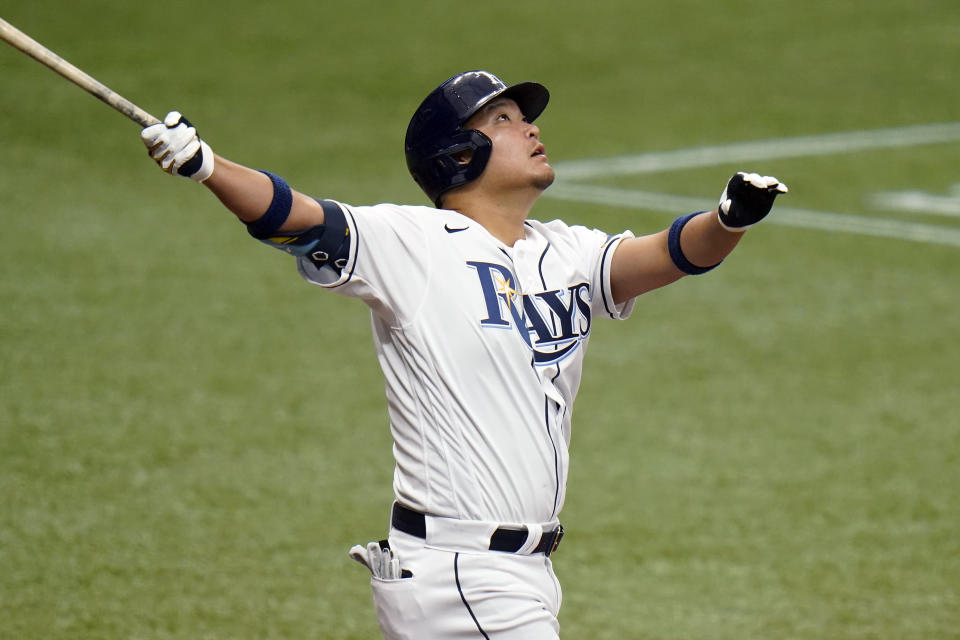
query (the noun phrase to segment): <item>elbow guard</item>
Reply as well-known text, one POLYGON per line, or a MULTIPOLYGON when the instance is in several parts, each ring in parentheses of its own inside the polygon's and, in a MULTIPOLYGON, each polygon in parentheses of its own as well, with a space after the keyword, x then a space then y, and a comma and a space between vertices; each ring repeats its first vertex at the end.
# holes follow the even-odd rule
POLYGON ((339 273, 346 264, 350 248, 349 228, 340 206, 330 200, 318 200, 324 211, 324 223, 295 233, 262 235, 248 225, 250 235, 268 245, 295 256, 309 259, 318 268, 329 266, 339 273))

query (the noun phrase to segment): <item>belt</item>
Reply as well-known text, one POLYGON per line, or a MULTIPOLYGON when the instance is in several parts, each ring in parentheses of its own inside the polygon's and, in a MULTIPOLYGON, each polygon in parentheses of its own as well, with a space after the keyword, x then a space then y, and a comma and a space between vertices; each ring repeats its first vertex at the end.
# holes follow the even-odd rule
MULTIPOLYGON (((426 519, 424 514, 408 508, 398 503, 394 503, 391 520, 393 528, 419 538, 426 539, 426 519)), ((528 535, 527 529, 516 529, 501 527, 496 529, 490 537, 489 550, 516 553, 525 545, 528 535)), ((528 553, 542 553, 548 557, 556 550, 564 534, 564 528, 559 524, 555 529, 543 532, 540 540, 536 547, 528 553)))

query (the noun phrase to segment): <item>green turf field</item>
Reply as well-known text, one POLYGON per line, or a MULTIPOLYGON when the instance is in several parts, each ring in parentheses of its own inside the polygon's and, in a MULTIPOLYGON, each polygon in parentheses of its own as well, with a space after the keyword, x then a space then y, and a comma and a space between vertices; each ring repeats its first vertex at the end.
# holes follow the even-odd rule
MULTIPOLYGON (((643 234, 661 229, 689 206, 711 206, 731 172, 741 168, 776 174, 791 187, 768 223, 753 230, 720 270, 642 297, 628 323, 596 323, 574 422, 571 477, 563 520, 569 534, 553 560, 565 589, 561 623, 564 639, 960 639, 960 335, 960 5, 955 0, 796 2, 781 0, 529 2, 236 1, 229 3, 6 0, 0 15, 152 113, 180 108, 219 154, 275 171, 303 191, 359 204, 387 201, 426 204, 402 162, 402 133, 417 102, 440 81, 464 69, 487 68, 510 82, 535 79, 551 88, 553 102, 537 124, 560 178, 533 216, 643 234)), ((365 307, 303 284, 288 257, 255 243, 203 187, 162 175, 142 150, 137 126, 13 48, 0 48, 0 639, 364 639, 378 637, 365 572, 346 556, 350 545, 383 536, 392 495, 389 433, 365 307)))

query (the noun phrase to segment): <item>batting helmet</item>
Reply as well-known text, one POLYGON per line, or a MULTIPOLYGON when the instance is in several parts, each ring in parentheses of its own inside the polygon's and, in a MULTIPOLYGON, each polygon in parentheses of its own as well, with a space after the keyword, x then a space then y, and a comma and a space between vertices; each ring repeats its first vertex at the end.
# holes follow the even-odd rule
POLYGON ((529 82, 508 86, 496 76, 485 71, 468 71, 450 78, 428 95, 415 112, 409 124, 405 139, 405 151, 408 168, 414 179, 436 206, 440 207, 443 194, 455 187, 468 183, 481 175, 488 161, 492 148, 492 141, 480 131, 464 129, 463 125, 483 106, 498 97, 510 98, 516 102, 528 122, 535 120, 545 108, 549 99, 549 91, 540 84, 529 82), (472 156, 466 164, 458 159, 468 150, 472 152, 472 156))

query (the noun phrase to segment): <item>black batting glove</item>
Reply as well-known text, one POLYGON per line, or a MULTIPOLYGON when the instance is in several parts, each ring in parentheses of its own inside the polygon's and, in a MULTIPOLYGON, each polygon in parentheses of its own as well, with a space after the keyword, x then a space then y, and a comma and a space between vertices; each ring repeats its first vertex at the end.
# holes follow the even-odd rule
POLYGON ((773 176, 764 176, 754 173, 748 173, 740 171, 730 179, 720 199, 718 212, 721 225, 729 231, 741 232, 761 221, 770 211, 777 195, 788 192, 788 187, 773 176))

